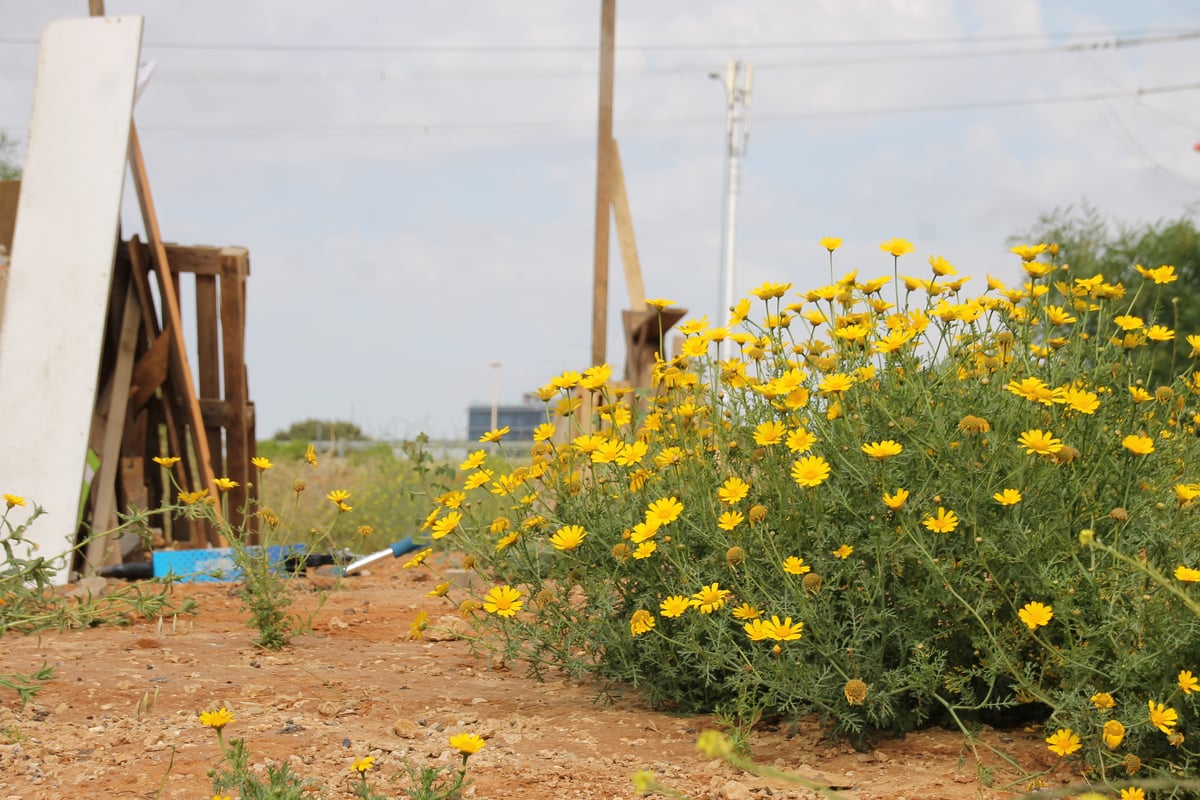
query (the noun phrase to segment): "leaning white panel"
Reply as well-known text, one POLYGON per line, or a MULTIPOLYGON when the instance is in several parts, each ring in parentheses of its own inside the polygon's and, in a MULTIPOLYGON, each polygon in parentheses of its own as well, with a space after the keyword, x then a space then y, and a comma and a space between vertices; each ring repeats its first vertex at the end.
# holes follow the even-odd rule
MULTIPOLYGON (((61 20, 48 25, 42 36, 3 319, 0 323, 0 492, 24 496, 31 506, 10 508, 8 520, 18 524, 28 518, 33 502, 48 511, 27 531, 40 556, 52 558, 67 552, 74 539, 117 235, 143 23, 139 16, 61 20)), ((66 569, 58 571, 56 583, 67 581, 66 569)))

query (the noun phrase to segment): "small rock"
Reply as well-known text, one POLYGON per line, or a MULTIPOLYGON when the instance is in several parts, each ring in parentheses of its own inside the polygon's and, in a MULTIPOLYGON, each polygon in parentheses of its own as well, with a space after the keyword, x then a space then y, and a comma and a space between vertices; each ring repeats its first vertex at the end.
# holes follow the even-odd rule
POLYGON ((727 780, 721 788, 721 792, 719 796, 724 800, 754 800, 754 796, 746 785, 740 782, 732 780, 727 780))
POLYGON ((89 597, 101 597, 105 595, 109 592, 109 583, 105 578, 97 576, 91 576, 82 579, 73 587, 63 592, 64 597, 85 599, 89 597))
POLYGON ((325 567, 320 567, 311 572, 307 577, 308 583, 311 588, 318 590, 329 590, 335 588, 342 579, 340 575, 336 575, 329 571, 322 571, 325 567))
POLYGON ((443 615, 429 625, 425 632, 425 640, 436 642, 457 640, 470 633, 471 629, 470 623, 458 616, 448 615, 443 615))
POLYGON ((422 735, 421 727, 415 721, 405 718, 401 718, 392 723, 392 730, 395 735, 401 738, 408 739, 415 739, 422 735))

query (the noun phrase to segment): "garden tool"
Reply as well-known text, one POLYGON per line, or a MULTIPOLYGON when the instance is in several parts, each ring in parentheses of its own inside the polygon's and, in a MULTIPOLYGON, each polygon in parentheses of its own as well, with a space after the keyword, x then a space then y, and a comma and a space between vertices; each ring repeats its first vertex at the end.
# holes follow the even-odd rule
POLYGON ((416 541, 410 536, 394 543, 384 550, 359 558, 346 566, 344 574, 349 575, 389 556, 398 557, 418 549, 424 545, 423 541, 416 541))

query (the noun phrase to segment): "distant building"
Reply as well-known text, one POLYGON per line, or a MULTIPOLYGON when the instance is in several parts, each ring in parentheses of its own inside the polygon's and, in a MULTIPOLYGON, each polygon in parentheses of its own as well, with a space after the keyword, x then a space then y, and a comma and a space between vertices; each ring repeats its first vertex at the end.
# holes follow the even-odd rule
MULTIPOLYGON (((526 395, 524 402, 519 404, 502 404, 497 406, 497 428, 509 427, 511 432, 504 437, 505 442, 517 441, 532 442, 534 429, 539 425, 547 421, 547 412, 544 404, 533 395, 526 395)), ((492 408, 490 404, 473 404, 468 407, 468 421, 467 438, 471 441, 476 441, 492 428, 492 408)))

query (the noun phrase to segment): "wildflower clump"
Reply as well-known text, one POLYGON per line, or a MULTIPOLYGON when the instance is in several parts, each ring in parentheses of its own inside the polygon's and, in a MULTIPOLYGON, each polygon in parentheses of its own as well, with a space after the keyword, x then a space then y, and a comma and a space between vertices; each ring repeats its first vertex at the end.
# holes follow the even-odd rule
MULTIPOLYGON (((519 461, 504 442, 455 476, 467 499, 432 509, 427 526, 442 520, 443 544, 467 551, 482 578, 471 614, 506 656, 642 688, 651 701, 672 708, 747 715, 816 713, 836 732, 866 744, 878 733, 908 731, 928 721, 969 724, 1041 717, 1052 754, 1125 777, 1129 765, 1162 775, 1191 762, 1189 743, 1200 735, 1200 588, 1200 375, 1193 361, 1177 364, 1170 386, 1151 383, 1153 349, 1169 344, 1170 308, 1159 308, 1162 319, 1130 318, 1134 299, 1159 292, 1153 270, 1135 287, 1076 272, 1046 245, 1014 247, 1013 282, 987 276, 985 290, 971 296, 961 267, 931 256, 928 273, 904 275, 913 244, 897 238, 882 244, 884 277, 865 279, 853 271, 823 287, 796 291, 787 283, 765 283, 731 308, 728 320, 685 320, 679 357, 657 361, 651 390, 637 393, 614 383, 607 365, 560 376, 538 390, 547 414, 528 458, 519 461)), ((841 241, 823 241, 830 260, 841 241)))
MULTIPOLYGON (((172 614, 195 614, 196 602, 187 598, 176 602, 169 584, 151 588, 129 585, 87 597, 75 597, 53 590, 55 574, 69 569, 73 557, 98 538, 144 533, 151 512, 135 510, 123 516, 121 525, 111 531, 89 534, 65 553, 48 558, 41 554, 29 530, 47 513, 41 506, 21 495, 7 492, 0 494, 0 559, 4 563, 0 573, 0 635, 11 633, 33 634, 48 630, 82 629, 103 624, 122 625, 137 617, 151 619, 172 614)), ((23 705, 33 699, 44 683, 54 677, 54 668, 44 665, 32 673, 0 673, 0 687, 16 691, 23 705)))
MULTIPOLYGON (((246 623, 258 632, 253 644, 271 650, 279 650, 289 645, 296 636, 309 630, 316 610, 302 614, 292 610, 296 598, 295 583, 304 574, 305 553, 331 549, 334 529, 342 516, 354 509, 348 502, 351 492, 341 489, 332 490, 325 496, 337 514, 322 530, 312 526, 305 535, 296 529, 301 496, 309 488, 306 480, 297 477, 290 484, 290 498, 283 517, 272 508, 253 498, 240 512, 243 522, 233 522, 228 509, 218 514, 205 489, 191 500, 187 492, 179 492, 180 506, 164 506, 159 512, 166 514, 179 513, 184 517, 212 527, 231 548, 232 570, 220 569, 205 573, 205 577, 239 582, 238 594, 248 618, 246 623)), ((253 457, 249 463, 257 470, 260 484, 268 484, 266 473, 275 467, 268 457, 253 457)), ((237 485, 234 481, 218 477, 214 482, 222 493, 237 485)), ((310 443, 303 460, 315 468, 316 459, 314 447, 310 443)), ((180 459, 174 455, 154 459, 159 464, 175 463, 180 459)), ((356 535, 364 537, 373 533, 369 526, 360 526, 356 535)), ((318 597, 318 610, 328 595, 323 591, 318 597)))
MULTIPOLYGON (((215 731, 222 763, 209 771, 215 793, 214 800, 225 800, 224 791, 238 791, 241 798, 258 798, 274 800, 296 800, 327 795, 322 780, 304 778, 294 772, 289 761, 253 765, 246 741, 238 738, 224 739, 224 728, 235 722, 233 714, 223 706, 215 710, 199 712, 198 717, 199 724, 215 731)), ((467 732, 449 736, 449 746, 461 755, 458 765, 417 763, 403 757, 399 764, 407 775, 409 785, 404 788, 405 796, 414 800, 457 800, 469 782, 467 778, 468 759, 486 745, 486 740, 478 734, 467 732)), ((375 756, 368 755, 355 758, 349 766, 351 795, 362 800, 388 800, 395 794, 377 791, 368 780, 368 774, 377 768, 375 756)))

